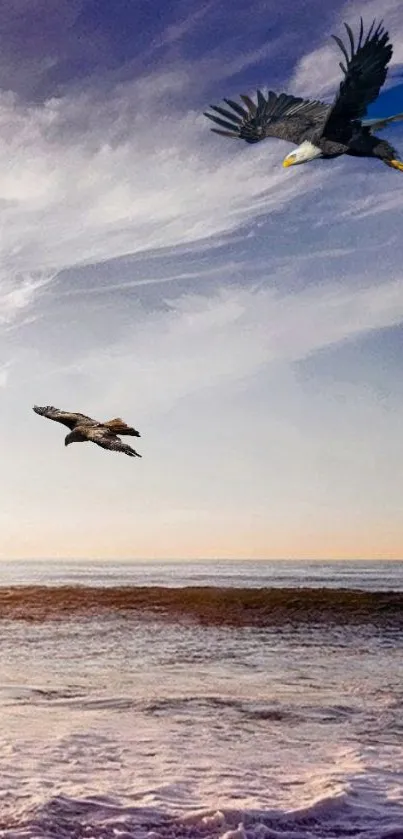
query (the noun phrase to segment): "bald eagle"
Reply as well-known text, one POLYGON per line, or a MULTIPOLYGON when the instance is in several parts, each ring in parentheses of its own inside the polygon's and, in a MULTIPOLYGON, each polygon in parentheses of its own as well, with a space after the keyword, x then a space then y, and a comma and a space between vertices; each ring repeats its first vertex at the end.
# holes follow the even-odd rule
POLYGON ((393 49, 383 25, 374 21, 365 37, 362 17, 356 44, 351 28, 345 24, 351 52, 336 35, 332 36, 342 52, 345 62, 339 65, 344 75, 334 102, 330 105, 317 100, 309 100, 283 93, 278 95, 269 90, 267 98, 258 89, 256 104, 248 95, 240 95, 243 105, 228 99, 223 100, 231 110, 218 106, 210 106, 215 114, 205 112, 205 116, 221 127, 211 129, 215 133, 228 137, 242 139, 249 143, 256 143, 268 137, 283 139, 297 145, 297 149, 286 156, 283 162, 285 167, 306 162, 316 158, 334 158, 344 154, 362 157, 376 157, 392 168, 403 171, 403 165, 395 149, 387 142, 376 137, 373 132, 396 120, 403 118, 403 114, 398 114, 381 119, 364 120, 368 105, 376 99, 387 75, 387 67, 392 55, 393 49))
POLYGON ((122 452, 131 457, 142 457, 135 450, 128 445, 122 443, 117 435, 128 435, 140 437, 140 432, 129 426, 120 418, 116 418, 103 423, 97 421, 81 413, 72 413, 60 410, 52 406, 39 407, 34 405, 33 410, 38 414, 65 425, 70 429, 70 433, 65 437, 65 446, 75 442, 90 441, 105 449, 122 452))

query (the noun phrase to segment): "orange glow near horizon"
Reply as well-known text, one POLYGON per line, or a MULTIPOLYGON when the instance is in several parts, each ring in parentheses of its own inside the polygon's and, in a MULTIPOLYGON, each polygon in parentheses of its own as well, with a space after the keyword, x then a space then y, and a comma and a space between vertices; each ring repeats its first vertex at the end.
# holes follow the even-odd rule
POLYGON ((102 534, 49 532, 45 535, 31 532, 22 539, 15 536, 4 540, 0 559, 33 559, 54 558, 67 559, 144 560, 250 559, 261 560, 358 560, 363 559, 386 560, 403 560, 403 538, 397 527, 384 529, 379 526, 365 532, 346 528, 335 533, 330 530, 306 533, 295 531, 291 534, 274 533, 270 536, 260 528, 237 533, 232 532, 230 538, 225 532, 215 532, 211 527, 204 535, 197 526, 192 533, 185 527, 182 532, 173 533, 171 528, 162 529, 158 536, 143 532, 137 536, 106 533, 102 534))

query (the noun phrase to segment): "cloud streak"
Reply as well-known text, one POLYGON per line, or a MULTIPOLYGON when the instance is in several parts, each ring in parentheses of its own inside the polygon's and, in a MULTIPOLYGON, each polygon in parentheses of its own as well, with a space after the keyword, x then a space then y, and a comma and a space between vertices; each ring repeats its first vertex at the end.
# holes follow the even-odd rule
MULTIPOLYGON (((132 310, 131 324, 126 326, 121 337, 84 355, 81 351, 66 364, 54 367, 45 358, 40 361, 41 370, 47 369, 46 387, 51 389, 60 377, 71 375, 86 382, 94 396, 103 392, 102 403, 126 403, 129 413, 139 402, 147 414, 168 410, 185 395, 207 388, 220 388, 224 382, 238 382, 257 373, 268 365, 281 365, 296 362, 327 347, 356 339, 370 331, 390 327, 403 322, 403 280, 397 279, 378 285, 366 286, 367 278, 362 278, 362 286, 354 289, 329 287, 306 289, 297 294, 284 294, 268 288, 222 288, 211 296, 187 293, 171 301, 160 311, 132 310), (127 396, 127 380, 136 381, 133 403, 127 396)), ((30 383, 36 378, 31 369, 30 383)))
POLYGON ((99 108, 85 97, 76 101, 51 101, 42 108, 28 108, 18 105, 13 97, 5 96, 0 103, 0 122, 8 127, 0 142, 0 164, 5 173, 0 187, 3 221, 1 260, 11 278, 20 272, 47 271, 56 272, 69 267, 149 250, 185 244, 232 231, 261 214, 283 207, 302 191, 314 190, 321 179, 316 172, 307 172, 298 179, 285 179, 271 148, 266 147, 243 155, 244 148, 230 154, 227 146, 211 142, 204 119, 193 112, 183 115, 164 110, 162 78, 152 77, 125 88, 120 118, 116 120, 116 99, 99 108), (78 137, 69 137, 69 121, 74 118, 78 124, 83 117, 92 127, 78 137), (137 102, 134 112, 127 115, 127 102, 137 102))

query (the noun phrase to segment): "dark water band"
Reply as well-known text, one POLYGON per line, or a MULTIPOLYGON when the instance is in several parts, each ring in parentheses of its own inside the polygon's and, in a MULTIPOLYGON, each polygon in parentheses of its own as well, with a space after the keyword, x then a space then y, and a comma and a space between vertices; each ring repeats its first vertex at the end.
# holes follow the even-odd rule
POLYGON ((76 616, 89 617, 102 614, 123 614, 127 617, 157 617, 174 620, 189 620, 212 625, 267 626, 292 622, 303 623, 333 622, 337 623, 389 625, 403 629, 403 592, 379 592, 347 589, 289 588, 248 588, 188 587, 180 588, 127 586, 123 587, 57 586, 35 586, 0 587, 0 619, 20 619, 31 621, 57 620, 76 616))

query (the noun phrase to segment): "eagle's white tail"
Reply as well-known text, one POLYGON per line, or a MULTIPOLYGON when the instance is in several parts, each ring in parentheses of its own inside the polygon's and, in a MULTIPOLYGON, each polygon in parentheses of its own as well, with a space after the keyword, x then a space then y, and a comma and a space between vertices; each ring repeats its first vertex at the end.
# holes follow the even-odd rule
POLYGON ((362 120, 362 126, 369 128, 371 132, 381 130, 386 127, 390 123, 395 122, 403 120, 403 113, 399 113, 394 115, 380 119, 378 118, 372 119, 362 120))

